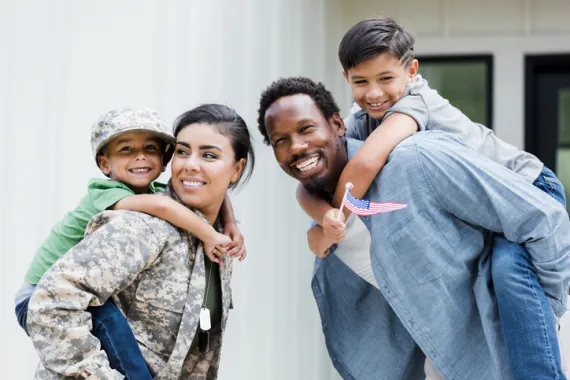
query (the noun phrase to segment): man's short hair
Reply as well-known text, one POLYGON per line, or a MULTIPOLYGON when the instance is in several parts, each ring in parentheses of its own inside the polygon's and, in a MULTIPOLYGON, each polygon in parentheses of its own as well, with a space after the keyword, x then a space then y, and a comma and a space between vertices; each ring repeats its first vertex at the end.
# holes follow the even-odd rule
POLYGON ((411 63, 414 58, 414 37, 409 33, 394 20, 386 17, 379 17, 364 20, 358 23, 348 30, 342 39, 339 45, 338 56, 341 64, 345 72, 355 67, 361 63, 386 52, 390 54, 401 61, 402 65, 407 66, 411 63))
POLYGON ((260 100, 260 106, 258 112, 258 127, 260 132, 264 138, 264 144, 269 145, 269 139, 265 123, 265 115, 268 108, 276 101, 282 97, 299 94, 305 94, 311 97, 320 111, 327 120, 331 118, 334 113, 341 112, 333 97, 331 92, 327 90, 323 84, 304 77, 289 77, 287 78, 281 78, 273 83, 262 92, 260 100))

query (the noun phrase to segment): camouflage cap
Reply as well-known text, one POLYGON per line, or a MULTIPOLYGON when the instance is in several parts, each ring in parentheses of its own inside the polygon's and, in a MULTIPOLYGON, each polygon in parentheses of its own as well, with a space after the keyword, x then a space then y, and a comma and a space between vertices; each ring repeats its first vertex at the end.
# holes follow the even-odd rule
POLYGON ((143 108, 139 109, 124 108, 112 110, 101 116, 97 122, 92 126, 91 133, 91 145, 94 158, 96 159, 99 152, 105 145, 118 136, 124 133, 134 131, 138 131, 150 133, 164 140, 165 144, 164 165, 168 163, 172 155, 175 139, 169 130, 169 128, 164 119, 155 110, 143 108))

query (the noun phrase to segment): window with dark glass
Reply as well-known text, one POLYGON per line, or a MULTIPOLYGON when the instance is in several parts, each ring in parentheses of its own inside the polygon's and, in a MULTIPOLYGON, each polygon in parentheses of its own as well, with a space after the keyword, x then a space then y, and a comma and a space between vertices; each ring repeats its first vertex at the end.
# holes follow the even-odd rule
POLYGON ((431 88, 435 89, 454 106, 460 110, 473 121, 492 128, 492 65, 493 61, 491 55, 486 56, 418 56, 419 72, 428 82, 431 88))

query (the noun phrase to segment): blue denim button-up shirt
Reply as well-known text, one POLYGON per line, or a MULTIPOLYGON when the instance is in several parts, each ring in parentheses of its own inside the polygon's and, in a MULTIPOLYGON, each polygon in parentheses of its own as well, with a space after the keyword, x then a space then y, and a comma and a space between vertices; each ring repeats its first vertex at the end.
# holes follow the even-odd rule
MULTIPOLYGON (((527 182, 524 178, 476 153, 457 138, 442 131, 418 132, 398 145, 364 198, 374 201, 389 201, 407 203, 408 207, 403 210, 362 218, 371 234, 371 263, 381 292, 357 276, 333 254, 323 260, 316 260, 312 286, 321 316, 327 347, 336 368, 345 379, 425 379, 423 371, 423 352, 431 359, 444 378, 461 380, 510 379, 498 317, 498 312, 490 278, 490 231, 504 234, 508 240, 526 245, 556 316, 561 316, 566 308, 566 297, 570 275, 570 224, 566 210, 556 201, 527 182)), ((353 155, 362 143, 347 138, 349 156, 353 155)))

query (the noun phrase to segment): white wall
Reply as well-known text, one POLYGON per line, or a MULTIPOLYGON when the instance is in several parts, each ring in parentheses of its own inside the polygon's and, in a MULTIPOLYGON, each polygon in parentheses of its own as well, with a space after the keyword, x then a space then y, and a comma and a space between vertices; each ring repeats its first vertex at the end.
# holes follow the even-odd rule
POLYGON ((249 255, 245 262, 235 265, 234 290, 235 309, 231 317, 222 360, 221 379, 329 379, 334 373, 325 349, 316 308, 310 289, 312 259, 304 240, 308 220, 301 212, 294 199, 295 183, 279 170, 269 148, 263 145, 255 123, 260 92, 273 80, 286 75, 304 75, 325 81, 337 93, 341 83, 336 66, 327 64, 327 58, 336 54, 328 37, 341 33, 338 1, 316 0, 261 0, 157 1, 147 0, 82 2, 64 1, 13 1, 0 3, 0 119, 2 134, 0 141, 0 174, 2 275, 0 340, 2 344, 0 371, 4 379, 31 379, 36 363, 36 355, 30 342, 17 325, 13 312, 13 295, 19 287, 33 254, 54 223, 77 204, 84 193, 89 177, 100 176, 90 154, 89 137, 90 126, 99 115, 117 106, 153 107, 171 121, 180 113, 202 102, 213 101, 231 105, 246 119, 256 139, 257 166, 250 184, 234 198, 234 207, 247 243, 249 255))

